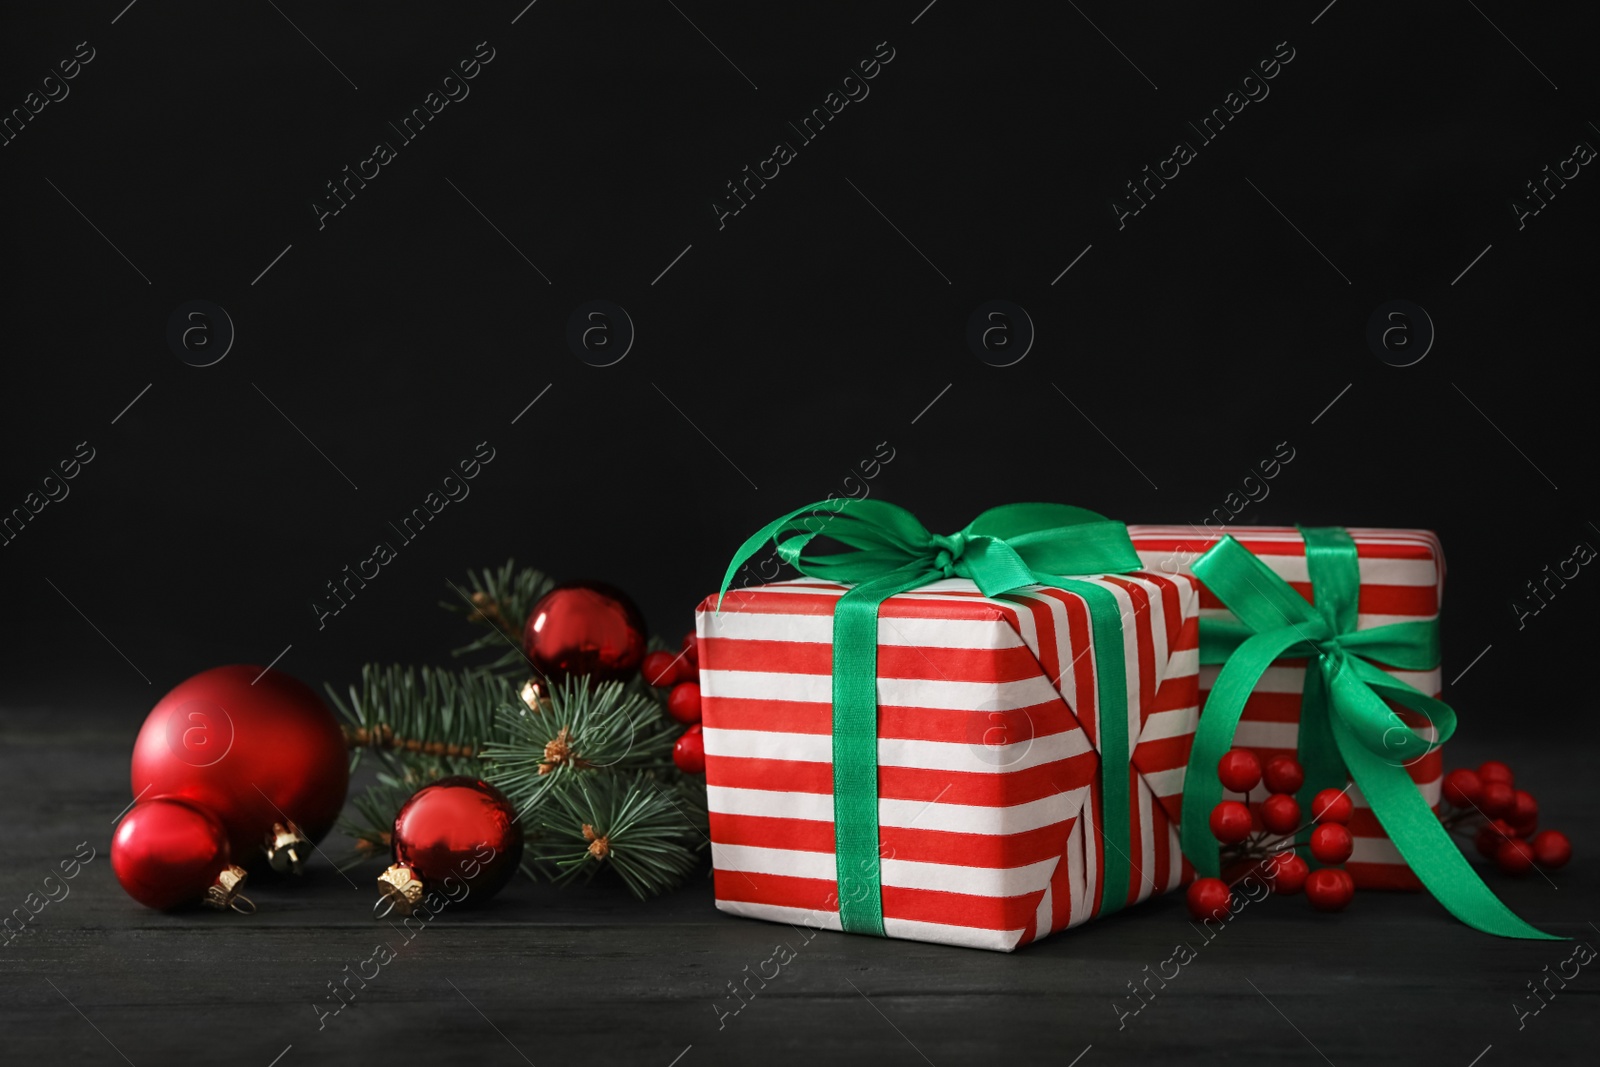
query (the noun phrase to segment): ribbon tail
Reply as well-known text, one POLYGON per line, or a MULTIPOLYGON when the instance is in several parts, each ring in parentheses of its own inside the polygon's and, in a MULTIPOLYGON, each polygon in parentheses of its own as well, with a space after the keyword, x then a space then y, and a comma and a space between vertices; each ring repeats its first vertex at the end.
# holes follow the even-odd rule
POLYGON ((1303 634, 1293 625, 1255 635, 1243 642, 1223 666, 1200 715, 1185 776, 1180 831, 1183 852, 1202 876, 1216 877, 1220 870, 1218 843, 1209 828, 1210 812, 1222 798, 1222 787, 1217 774, 1217 763, 1231 746, 1244 706, 1260 677, 1273 661, 1302 640, 1303 634))
POLYGON ((1298 727, 1297 756, 1304 772, 1304 782, 1296 797, 1303 813, 1311 813, 1313 798, 1323 789, 1343 790, 1350 778, 1333 734, 1328 683, 1319 658, 1307 664, 1298 727))
POLYGON ((1335 720, 1334 735, 1351 774, 1386 833, 1426 888, 1457 919, 1479 931, 1508 938, 1565 940, 1539 930, 1516 916, 1480 879, 1421 795, 1404 766, 1388 762, 1359 743, 1335 720))

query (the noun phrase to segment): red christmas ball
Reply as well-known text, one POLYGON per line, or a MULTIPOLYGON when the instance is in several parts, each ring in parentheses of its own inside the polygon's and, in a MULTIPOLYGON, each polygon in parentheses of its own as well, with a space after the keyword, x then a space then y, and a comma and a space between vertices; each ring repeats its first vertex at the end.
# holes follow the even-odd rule
POLYGON ((1282 895, 1293 895, 1300 892, 1304 886, 1310 872, 1309 866, 1303 858, 1294 854, 1288 854, 1277 860, 1271 876, 1273 891, 1282 895))
POLYGON ((681 659, 669 651, 659 650, 647 654, 642 661, 641 671, 647 683, 657 687, 670 687, 680 680, 681 672, 680 667, 681 659))
POLYGON ((1293 796, 1286 793, 1274 793, 1267 798, 1260 808, 1261 820, 1266 829, 1279 834, 1289 834, 1300 825, 1301 815, 1300 805, 1293 796))
POLYGON ((1330 867, 1311 872, 1303 885, 1308 899, 1316 910, 1327 912, 1335 912, 1343 910, 1352 901, 1355 887, 1351 875, 1343 869, 1330 867))
POLYGON ((1209 818, 1209 825, 1214 836, 1223 844, 1236 844, 1249 836, 1252 826, 1252 819, 1250 810, 1243 802, 1225 800, 1220 802, 1213 808, 1209 818))
POLYGON ((687 774, 702 774, 705 769, 705 757, 702 725, 698 724, 693 725, 676 741, 673 752, 673 760, 678 769, 687 774))
POLYGON ((1347 792, 1330 788, 1319 791, 1314 797, 1312 803, 1312 818, 1320 823, 1348 823, 1353 814, 1353 803, 1347 792))
POLYGON ((684 661, 689 664, 691 668, 697 669, 699 664, 698 657, 698 640, 695 633, 691 632, 685 635, 682 642, 682 650, 684 654, 684 661))
POLYGON ((678 721, 691 724, 699 722, 702 714, 700 685, 691 681, 678 683, 670 692, 667 702, 668 713, 678 721))
POLYGON ((1496 781, 1502 782, 1509 786, 1514 786, 1515 777, 1508 765, 1502 762, 1491 760, 1481 764, 1477 772, 1479 778, 1485 783, 1496 781))
POLYGON ((132 898, 148 907, 165 910, 207 902, 222 908, 233 905, 245 872, 231 863, 227 830, 212 813, 177 798, 159 797, 136 804, 117 827, 111 846, 111 861, 115 877, 132 898))
POLYGON ((1495 856, 1502 842, 1516 836, 1510 825, 1503 820, 1497 819, 1481 824, 1475 833, 1474 841, 1477 849, 1482 855, 1491 858, 1495 856))
POLYGON ((1248 749, 1234 748, 1225 753, 1218 761, 1218 776, 1223 786, 1229 790, 1246 793, 1261 783, 1262 767, 1256 754, 1248 749))
POLYGON ((1198 879, 1191 883, 1186 890, 1186 904, 1191 915, 1195 920, 1224 919, 1229 912, 1231 904, 1231 890, 1221 879, 1207 877, 1198 879))
POLYGON ((243 664, 209 669, 179 684, 161 699, 146 719, 133 748, 131 784, 135 796, 167 796, 188 799, 216 816, 227 830, 234 862, 257 869, 263 866, 263 848, 275 824, 292 822, 314 843, 332 828, 345 799, 350 771, 345 740, 336 718, 313 690, 288 674, 243 664))
POLYGON ((1539 833, 1529 842, 1536 861, 1542 867, 1553 870, 1564 866, 1571 858, 1572 848, 1569 840, 1565 834, 1554 830, 1546 830, 1539 833))
POLYGON ((1515 791, 1510 784, 1502 780, 1495 779, 1485 781, 1478 805, 1485 815, 1495 818, 1509 815, 1515 803, 1515 791))
POLYGON ((1454 807, 1465 808, 1476 806, 1480 801, 1484 783, 1474 771, 1461 768, 1449 772, 1444 778, 1442 790, 1445 799, 1454 807))
POLYGON ((1527 842, 1516 838, 1509 838, 1501 841, 1494 855, 1495 864, 1504 872, 1514 876, 1526 874, 1534 865, 1535 854, 1527 842))
MULTIPOLYGON (((392 845, 394 860, 418 883, 418 897, 435 892, 450 900, 451 907, 481 903, 502 889, 520 864, 524 841, 522 826, 510 801, 494 785, 466 776, 449 776, 421 788, 401 808, 393 824, 392 845)), ((394 899, 393 866, 379 882, 385 893, 394 899)), ((406 901, 395 901, 406 911, 406 901)))
POLYGON ((1344 825, 1336 823, 1324 823, 1315 827, 1310 838, 1310 846, 1312 854, 1321 864, 1341 864, 1348 860, 1353 851, 1353 837, 1344 825))
POLYGON ((1304 772, 1299 762, 1292 757, 1280 755, 1269 760, 1263 768, 1263 777, 1269 792, 1276 794, 1292 794, 1299 790, 1304 782, 1304 772))
POLYGON ((574 676, 600 682, 623 679, 642 665, 647 637, 643 615, 623 592, 604 583, 581 581, 557 585, 536 602, 527 619, 524 637, 526 655, 539 671, 556 684, 574 676))

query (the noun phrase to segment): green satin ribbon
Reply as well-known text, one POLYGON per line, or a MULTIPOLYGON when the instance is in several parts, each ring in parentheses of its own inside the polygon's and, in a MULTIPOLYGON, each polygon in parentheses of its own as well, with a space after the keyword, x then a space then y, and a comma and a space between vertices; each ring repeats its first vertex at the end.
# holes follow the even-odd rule
MULTIPOLYGON (((1108 588, 1068 577, 1136 571, 1141 564, 1124 525, 1082 508, 1049 503, 1003 505, 984 512, 956 534, 935 536, 904 508, 877 500, 836 499, 807 505, 777 519, 746 540, 733 557, 722 583, 719 607, 738 569, 770 540, 782 560, 810 577, 853 586, 836 603, 833 624, 833 754, 836 857, 841 925, 848 932, 884 935, 879 864, 877 754, 877 658, 879 605, 892 596, 950 576, 969 578, 985 596, 997 596, 1035 584, 1065 589, 1084 597, 1091 616, 1103 778, 1102 821, 1108 840, 1127 840, 1131 826, 1126 664, 1119 604, 1108 588), (806 553, 808 542, 822 533, 853 551, 826 555, 806 553)), ((1106 856, 1102 913, 1122 908, 1129 893, 1130 869, 1106 856)))
POLYGON ((1452 915, 1478 930, 1506 937, 1560 940, 1523 922, 1489 891, 1452 841, 1405 768, 1450 738, 1457 720, 1451 707, 1390 676, 1371 661, 1406 670, 1431 670, 1439 664, 1438 620, 1410 621, 1356 630, 1360 580, 1355 542, 1343 528, 1301 528, 1315 603, 1311 604, 1232 536, 1226 536, 1192 564, 1194 572, 1238 620, 1201 620, 1200 663, 1223 665, 1201 713, 1185 780, 1181 828, 1183 849, 1201 875, 1219 874, 1218 844, 1209 831, 1209 812, 1223 798, 1216 763, 1231 746, 1244 706, 1266 668, 1281 657, 1308 657, 1299 728, 1299 755, 1307 777, 1299 797, 1304 811, 1317 791, 1354 781, 1395 846, 1420 881, 1452 915), (1414 731, 1384 702, 1388 698, 1429 718, 1437 737, 1432 743, 1414 731))

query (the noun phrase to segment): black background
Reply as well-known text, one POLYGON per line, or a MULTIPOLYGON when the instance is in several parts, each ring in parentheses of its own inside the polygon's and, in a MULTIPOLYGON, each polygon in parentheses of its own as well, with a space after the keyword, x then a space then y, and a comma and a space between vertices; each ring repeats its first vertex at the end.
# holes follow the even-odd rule
POLYGON ((1077 503, 1132 522, 1200 522, 1284 441, 1296 454, 1242 521, 1434 528, 1449 557, 1444 671, 1465 739, 1535 738, 1576 758, 1596 741, 1588 672, 1600 580, 1586 568, 1520 629, 1512 603, 1528 581, 1600 539, 1593 490, 1592 245, 1600 182, 1589 165, 1520 230, 1510 200, 1581 141, 1597 146, 1592 17, 1575 6, 1484 3, 973 4, 570 3, 189 3, 113 1, 7 10, 0 40, 0 107, 9 112, 85 39, 96 57, 0 154, 6 347, 0 510, 10 512, 83 440, 96 457, 0 554, 5 707, 94 706, 127 738, 163 691, 205 666, 270 662, 311 682, 348 683, 364 661, 440 661, 462 632, 435 604, 471 568, 516 557, 561 577, 601 576, 633 593, 656 632, 675 641, 742 538, 773 516, 834 492, 887 442, 894 455, 870 489, 948 531, 994 503, 1039 499, 1077 503), (869 89, 721 230, 710 204, 884 40, 895 50, 869 89), (497 457, 347 608, 319 629, 311 603, 484 440, 497 457), (453 104, 321 230, 310 204, 484 40, 495 55, 453 104), (1109 203, 1285 40, 1295 59, 1122 230, 1109 203), (1018 365, 990 367, 964 343, 969 312, 997 297, 1028 309, 1038 340, 1018 365), (625 306, 638 336, 623 362, 598 369, 568 350, 567 316, 592 298, 625 306), (1426 307, 1438 338, 1420 364, 1391 367, 1364 340, 1372 310, 1398 298, 1426 307), (220 364, 189 367, 166 344, 172 310, 198 298, 226 308, 238 338, 220 364))

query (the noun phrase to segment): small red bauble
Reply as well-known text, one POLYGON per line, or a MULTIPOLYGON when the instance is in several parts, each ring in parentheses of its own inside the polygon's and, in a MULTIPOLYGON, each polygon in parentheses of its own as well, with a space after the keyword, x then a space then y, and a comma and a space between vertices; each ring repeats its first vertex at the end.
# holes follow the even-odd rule
POLYGON ((1488 780, 1484 784, 1479 802, 1479 806, 1483 813, 1492 818, 1498 818, 1510 814, 1515 802, 1515 791, 1509 783, 1501 780, 1488 780))
POLYGON ((1251 832, 1252 820, 1250 809, 1243 803, 1238 801, 1225 800, 1218 803, 1213 809, 1209 818, 1209 825, 1214 836, 1223 844, 1235 844, 1247 838, 1251 832))
POLYGON ((1554 830, 1545 830, 1533 837, 1530 843, 1535 860, 1542 867, 1553 870, 1564 866, 1571 858, 1572 848, 1569 840, 1565 834, 1554 830))
POLYGON ((497 788, 469 776, 450 776, 422 787, 399 809, 392 832, 393 865, 379 879, 379 890, 405 915, 420 904, 434 908, 424 900, 429 893, 438 893, 434 901, 448 900, 451 906, 474 905, 489 899, 503 887, 518 867, 523 851, 523 828, 511 803, 497 788))
POLYGON ((293 823, 314 843, 332 828, 346 798, 350 760, 339 722, 313 690, 288 674, 245 664, 210 669, 185 680, 164 696, 146 718, 133 748, 131 782, 134 795, 171 796, 189 800, 216 816, 227 830, 233 861, 255 868, 265 867, 263 848, 277 823, 293 823))
POLYGON ((667 687, 676 683, 680 677, 680 658, 665 649, 647 653, 642 662, 641 671, 646 683, 658 687, 667 687))
POLYGON ((1474 837, 1475 845, 1480 854, 1490 858, 1495 856, 1501 843, 1515 835, 1510 825, 1503 820, 1496 819, 1479 826, 1474 837))
POLYGON ((1538 825, 1539 807, 1535 798, 1528 792, 1519 789, 1514 791, 1512 808, 1504 817, 1516 829, 1518 836, 1528 837, 1538 825))
POLYGON ((682 642, 682 648, 684 661, 694 668, 698 668, 698 641, 696 635, 692 632, 685 635, 682 642))
POLYGON ((1301 813, 1300 806, 1292 794, 1274 792, 1260 806, 1260 815, 1263 825, 1272 832, 1282 834, 1290 833, 1300 825, 1301 813))
POLYGON ((1310 873, 1309 865, 1299 855, 1289 854, 1276 860, 1271 877, 1273 891, 1282 895, 1293 895, 1301 891, 1310 873))
POLYGON ((1304 782, 1304 772, 1299 762, 1292 757, 1280 755, 1269 759, 1263 769, 1263 779, 1269 791, 1275 794, 1292 794, 1299 790, 1304 782))
POLYGON ((1462 768, 1451 771, 1444 778, 1442 790, 1445 799, 1454 807, 1463 808, 1475 806, 1481 798, 1483 782, 1474 771, 1462 768))
POLYGON ((1504 782, 1507 786, 1513 786, 1515 781, 1513 773, 1506 763, 1491 760, 1483 763, 1479 766, 1477 773, 1479 778, 1485 783, 1496 781, 1504 782))
POLYGON ((1186 890, 1186 904, 1191 915, 1195 920, 1218 919, 1225 918, 1230 909, 1232 896, 1229 887, 1220 878, 1206 877, 1195 880, 1186 890))
POLYGON ((1223 786, 1232 791, 1247 793, 1261 782, 1262 770, 1258 757, 1248 749, 1234 748, 1225 753, 1218 761, 1218 776, 1223 786))
POLYGON ((247 898, 236 896, 245 879, 245 871, 231 863, 227 830, 213 814, 183 800, 163 797, 146 800, 134 806, 117 828, 111 846, 111 862, 115 876, 129 895, 149 908, 169 909, 203 903, 220 908, 234 907, 241 911, 254 911, 247 898))
POLYGON ((699 722, 701 718, 701 695, 700 686, 695 682, 688 681, 677 684, 670 692, 667 701, 667 709, 669 714, 678 721, 690 724, 699 722))
POLYGON ((1346 826, 1336 823, 1324 823, 1315 827, 1310 838, 1310 846, 1312 854, 1321 864, 1340 864, 1348 860, 1353 850, 1353 838, 1346 826))
POLYGON ((1335 912, 1343 910, 1352 901, 1355 887, 1351 875, 1343 869, 1328 867, 1311 872, 1303 885, 1308 899, 1316 910, 1327 912, 1335 912))
POLYGON ((1312 800, 1312 815, 1314 820, 1320 823, 1348 823, 1353 814, 1353 803, 1347 792, 1330 788, 1318 792, 1312 800))
POLYGON ((702 725, 694 724, 674 744, 673 759, 679 770, 687 774, 702 774, 705 769, 705 757, 702 725))
POLYGON ((555 684, 574 677, 600 682, 625 678, 642 664, 647 638, 643 615, 622 591, 600 582, 566 582, 552 589, 534 605, 527 620, 524 635, 525 652, 535 667, 555 684))
POLYGON ((1496 866, 1506 873, 1516 876, 1526 874, 1534 865, 1535 855, 1528 843, 1516 838, 1509 838, 1501 841, 1494 855, 1496 866))

